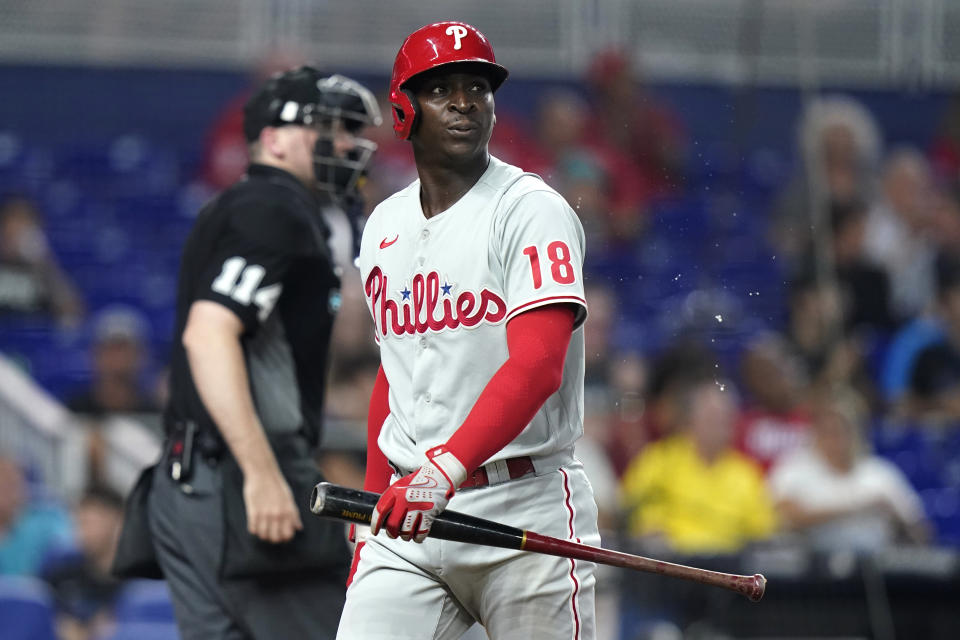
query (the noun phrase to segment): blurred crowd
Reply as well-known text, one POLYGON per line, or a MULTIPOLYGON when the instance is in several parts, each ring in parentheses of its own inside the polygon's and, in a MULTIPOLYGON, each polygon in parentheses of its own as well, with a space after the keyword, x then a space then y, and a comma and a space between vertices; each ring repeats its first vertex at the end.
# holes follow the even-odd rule
MULTIPOLYGON (((622 276, 662 250, 662 237, 649 231, 654 218, 692 195, 688 177, 692 142, 682 116, 658 97, 626 56, 613 50, 599 55, 580 86, 543 90, 535 113, 519 114, 502 105, 491 148, 495 155, 539 175, 564 195, 580 217, 587 235, 587 287, 585 436, 578 450, 591 478, 609 542, 689 554, 733 554, 755 544, 795 544, 818 550, 874 551, 902 544, 960 544, 960 193, 960 99, 951 102, 930 148, 887 147, 878 123, 865 106, 848 95, 826 95, 806 101, 797 123, 793 172, 761 207, 747 212, 763 230, 759 250, 777 259, 776 285, 784 302, 779 315, 756 318, 718 291, 698 289, 685 294, 686 309, 717 321, 679 323, 655 342, 638 335, 662 319, 642 316, 623 295, 622 276), (717 349, 717 336, 736 321, 736 349, 717 349)), ((42 212, 31 198, 15 194, 0 202, 0 315, 49 314, 65 332, 82 325, 91 331, 90 383, 60 398, 89 425, 89 489, 67 510, 30 479, 29 463, 0 455, 0 574, 39 575, 55 589, 62 638, 91 638, 101 631, 120 586, 107 574, 123 498, 104 484, 97 424, 110 414, 154 415, 164 404, 164 353, 150 353, 149 318, 133 307, 90 309, 47 243, 42 212)), ((378 358, 357 272, 347 260, 327 406, 332 440, 322 462, 329 478, 355 487, 362 484, 362 434, 378 358)), ((230 102, 211 128, 199 180, 210 193, 233 181, 245 168, 236 152, 242 96, 230 102)), ((386 126, 372 134, 379 146, 364 189, 367 209, 415 177, 411 155, 386 126)))

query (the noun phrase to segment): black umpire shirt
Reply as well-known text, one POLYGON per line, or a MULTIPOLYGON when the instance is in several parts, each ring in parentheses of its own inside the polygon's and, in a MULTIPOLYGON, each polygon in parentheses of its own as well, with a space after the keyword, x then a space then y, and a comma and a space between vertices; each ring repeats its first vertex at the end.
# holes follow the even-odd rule
POLYGON ((181 339, 191 305, 198 300, 212 300, 232 310, 243 322, 242 346, 250 379, 251 391, 259 418, 268 433, 289 433, 302 429, 313 446, 319 442, 329 342, 333 321, 340 302, 340 283, 327 241, 329 232, 321 216, 319 203, 314 194, 290 173, 255 163, 249 167, 246 178, 233 185, 203 208, 187 240, 181 262, 178 288, 176 329, 171 362, 170 398, 166 413, 166 425, 193 420, 202 431, 218 433, 197 392, 181 339))

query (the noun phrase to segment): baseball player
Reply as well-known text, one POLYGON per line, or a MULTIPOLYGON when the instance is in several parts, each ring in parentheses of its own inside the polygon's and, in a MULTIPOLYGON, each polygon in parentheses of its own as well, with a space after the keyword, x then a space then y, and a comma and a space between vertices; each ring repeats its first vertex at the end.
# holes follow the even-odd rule
POLYGON ((582 275, 584 235, 576 215, 560 195, 539 178, 490 156, 488 146, 495 120, 493 94, 507 76, 486 38, 475 28, 457 21, 427 25, 407 37, 395 60, 390 89, 395 133, 411 142, 419 179, 377 206, 364 228, 359 264, 382 360, 369 411, 366 490, 381 492, 365 542, 360 533, 338 639, 414 639, 457 638, 477 620, 492 638, 594 638, 594 564, 426 538, 436 515, 448 508, 563 538, 598 545, 597 511, 589 482, 574 455, 574 444, 582 433, 584 353, 582 325, 586 315, 582 275))

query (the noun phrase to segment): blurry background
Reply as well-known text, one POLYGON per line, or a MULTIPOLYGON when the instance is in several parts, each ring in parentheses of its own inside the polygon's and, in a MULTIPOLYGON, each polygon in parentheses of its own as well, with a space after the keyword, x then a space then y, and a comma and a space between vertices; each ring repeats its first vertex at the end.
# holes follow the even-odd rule
MULTIPOLYGON (((139 470, 157 458, 180 248, 203 201, 241 175, 246 162, 239 112, 249 91, 271 72, 305 62, 364 80, 383 100, 394 54, 407 33, 431 21, 470 21, 488 36, 512 77, 498 93, 493 154, 540 175, 575 207, 587 232, 587 435, 578 449, 596 490, 607 546, 737 573, 764 572, 771 584, 759 606, 723 591, 620 570, 599 572, 600 638, 957 638, 960 577, 960 44, 960 6, 948 0, 546 0, 506 1, 146 0, 0 0, 0 575, 0 635, 4 638, 176 638, 162 582, 117 583, 107 575, 121 502, 139 470)), ((378 362, 356 272, 347 274, 329 394, 325 465, 329 477, 349 485, 362 483, 365 410, 378 362)), ((415 177, 409 150, 386 125, 370 134, 380 145, 367 184, 367 209, 415 177)))

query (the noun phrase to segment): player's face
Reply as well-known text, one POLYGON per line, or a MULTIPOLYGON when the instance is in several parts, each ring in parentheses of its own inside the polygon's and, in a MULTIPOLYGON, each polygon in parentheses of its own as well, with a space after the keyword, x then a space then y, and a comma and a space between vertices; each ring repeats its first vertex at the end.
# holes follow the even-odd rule
POLYGON ((414 145, 428 152, 452 157, 467 158, 486 153, 493 127, 494 109, 493 93, 486 75, 465 71, 441 71, 424 78, 415 91, 420 113, 420 122, 412 138, 414 145))

